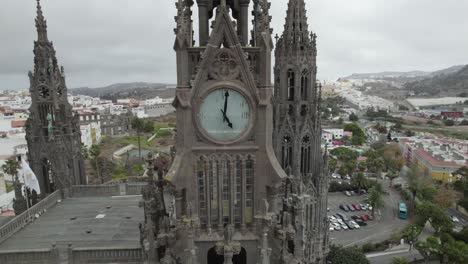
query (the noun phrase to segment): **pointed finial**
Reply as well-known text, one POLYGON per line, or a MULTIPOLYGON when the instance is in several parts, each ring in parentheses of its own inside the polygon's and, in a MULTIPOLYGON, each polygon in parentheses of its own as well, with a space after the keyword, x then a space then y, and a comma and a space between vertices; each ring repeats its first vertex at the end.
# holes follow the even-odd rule
POLYGON ((227 6, 226 1, 227 0, 221 0, 221 5, 220 3, 221 7, 226 8, 226 4, 227 6))
POLYGON ((47 41, 47 26, 46 21, 43 15, 42 8, 40 2, 40 0, 37 0, 37 9, 36 26, 38 34, 38 41, 47 41))

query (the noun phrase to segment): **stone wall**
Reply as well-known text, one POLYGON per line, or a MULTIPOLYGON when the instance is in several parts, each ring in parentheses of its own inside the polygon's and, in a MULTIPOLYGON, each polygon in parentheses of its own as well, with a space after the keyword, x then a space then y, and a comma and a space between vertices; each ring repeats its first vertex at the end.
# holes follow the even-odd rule
POLYGON ((114 196, 137 195, 141 195, 141 191, 143 187, 147 183, 120 183, 122 184, 104 185, 85 185, 73 186, 71 194, 72 197, 101 197, 114 196))

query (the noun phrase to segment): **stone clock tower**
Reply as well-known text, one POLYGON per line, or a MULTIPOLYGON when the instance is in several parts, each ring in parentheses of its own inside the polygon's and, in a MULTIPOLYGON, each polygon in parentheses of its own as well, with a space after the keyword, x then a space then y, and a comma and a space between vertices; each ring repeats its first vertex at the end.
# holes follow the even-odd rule
MULTIPOLYGON (((145 209, 145 222, 140 226, 142 247, 149 263, 268 264, 323 263, 326 249, 326 234, 320 231, 328 224, 321 213, 326 197, 320 196, 327 187, 321 173, 326 166, 326 160, 320 153, 320 145, 310 145, 311 168, 306 175, 296 174, 287 175, 276 158, 273 148, 273 87, 271 83, 271 55, 272 45, 269 10, 271 4, 266 0, 253 0, 253 27, 249 35, 248 18, 250 0, 198 0, 199 44, 194 42, 191 9, 195 3, 191 0, 178 0, 177 5, 175 50, 177 55, 178 84, 174 104, 177 110, 177 128, 176 155, 166 176, 159 167, 157 180, 153 175, 152 156, 148 157, 148 176, 152 179, 144 189, 142 205, 145 209)), ((318 127, 314 127, 314 134, 310 134, 310 142, 316 142, 317 131, 318 127)), ((318 99, 319 95, 310 87, 311 98, 318 99)), ((316 114, 316 104, 309 105, 310 113, 316 114)))
POLYGON ((58 189, 67 189, 74 185, 81 185, 86 183, 81 144, 81 137, 78 116, 74 115, 67 99, 67 90, 64 71, 58 64, 54 48, 52 42, 48 40, 46 20, 43 15, 39 0, 38 0, 36 24, 38 39, 34 44, 34 72, 29 73, 32 104, 30 108, 30 115, 26 125, 26 136, 28 148, 28 157, 31 167, 40 182, 41 193, 50 193, 58 189))
POLYGON ((261 237, 256 233, 260 223, 255 217, 265 212, 265 202, 270 199, 269 189, 278 184, 285 175, 276 158, 272 146, 272 104, 273 88, 271 84, 271 56, 272 44, 268 1, 261 1, 255 7, 254 27, 249 42, 248 17, 250 0, 198 0, 200 33, 198 46, 193 40, 191 11, 192 1, 182 0, 177 3, 178 9, 175 48, 177 56, 178 85, 174 105, 177 110, 177 131, 176 156, 168 175, 177 190, 177 215, 193 215, 199 222, 199 238, 197 242, 201 256, 213 255, 223 256, 222 252, 216 251, 216 243, 223 240, 223 234, 228 226, 232 229, 233 238, 239 242, 241 248, 238 254, 249 259, 248 263, 257 263, 261 237))

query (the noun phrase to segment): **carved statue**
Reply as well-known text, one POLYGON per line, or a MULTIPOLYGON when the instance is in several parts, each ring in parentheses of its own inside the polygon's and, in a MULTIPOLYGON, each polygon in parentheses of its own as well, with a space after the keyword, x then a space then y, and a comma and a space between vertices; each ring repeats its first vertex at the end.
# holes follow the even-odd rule
POLYGON ((53 117, 50 113, 47 115, 48 127, 48 134, 49 140, 53 139, 53 129, 54 129, 53 125, 52 121, 53 123, 53 117))

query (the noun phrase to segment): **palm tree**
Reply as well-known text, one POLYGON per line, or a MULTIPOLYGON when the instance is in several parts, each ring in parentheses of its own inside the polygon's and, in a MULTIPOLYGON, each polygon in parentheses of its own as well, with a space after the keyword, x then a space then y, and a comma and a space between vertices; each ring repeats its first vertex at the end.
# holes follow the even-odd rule
POLYGON ((18 169, 20 169, 20 165, 19 162, 15 159, 9 159, 1 166, 2 170, 4 173, 15 177, 14 181, 18 176, 18 169))
POLYGON ((373 188, 369 189, 369 195, 368 197, 369 203, 372 207, 372 216, 375 216, 375 211, 377 208, 381 208, 384 206, 384 202, 382 197, 382 193, 378 191, 375 187, 371 187, 373 188))
POLYGON ((352 183, 358 187, 358 190, 360 194, 361 189, 367 187, 368 183, 368 182, 363 173, 361 172, 352 177, 352 183))
POLYGON ((136 130, 138 139, 139 159, 140 158, 141 160, 141 142, 140 135, 141 137, 141 132, 143 132, 145 128, 145 124, 143 120, 137 117, 134 117, 132 121, 132 128, 136 130))
POLYGON ((101 183, 104 183, 104 179, 101 177, 100 172, 99 164, 98 159, 101 153, 101 150, 99 145, 92 145, 89 151, 89 153, 95 164, 96 171, 97 177, 97 178, 101 178, 101 183))
POLYGON ((374 164, 373 165, 376 171, 378 179, 379 177, 380 179, 382 172, 382 171, 385 166, 385 162, 383 158, 380 157, 374 160, 374 164))

